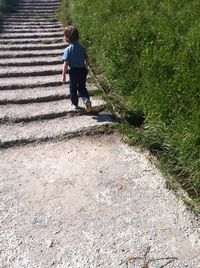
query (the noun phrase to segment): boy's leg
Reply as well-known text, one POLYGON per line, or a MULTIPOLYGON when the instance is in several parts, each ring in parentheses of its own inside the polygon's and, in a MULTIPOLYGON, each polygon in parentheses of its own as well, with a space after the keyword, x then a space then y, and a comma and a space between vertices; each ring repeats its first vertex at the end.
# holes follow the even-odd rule
POLYGON ((86 81, 87 73, 88 73, 86 69, 84 68, 82 69, 80 69, 78 79, 78 91, 80 95, 80 96, 83 100, 85 104, 86 102, 86 101, 90 99, 89 94, 86 87, 86 81))
POLYGON ((78 106, 78 102, 77 89, 78 83, 77 78, 78 76, 76 72, 72 69, 70 70, 69 71, 69 83, 70 97, 72 105, 78 106))

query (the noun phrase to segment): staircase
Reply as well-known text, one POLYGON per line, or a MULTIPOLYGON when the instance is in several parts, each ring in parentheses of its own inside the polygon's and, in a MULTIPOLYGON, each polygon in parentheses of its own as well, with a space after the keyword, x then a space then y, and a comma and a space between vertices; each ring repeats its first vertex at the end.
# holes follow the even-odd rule
POLYGON ((113 124, 113 120, 106 112, 106 107, 105 102, 96 98, 95 95, 98 91, 97 87, 91 83, 87 82, 87 88, 90 93, 93 106, 93 112, 86 115, 83 104, 79 103, 80 107, 79 111, 74 111, 70 106, 70 101, 67 86, 61 83, 62 63, 62 54, 65 46, 63 42, 63 28, 62 24, 55 20, 55 13, 61 1, 56 0, 23 0, 18 4, 16 13, 8 14, 1 25, 0 42, 0 148, 6 148, 18 145, 49 140, 60 140, 86 133, 97 132, 105 128, 110 128, 113 124))

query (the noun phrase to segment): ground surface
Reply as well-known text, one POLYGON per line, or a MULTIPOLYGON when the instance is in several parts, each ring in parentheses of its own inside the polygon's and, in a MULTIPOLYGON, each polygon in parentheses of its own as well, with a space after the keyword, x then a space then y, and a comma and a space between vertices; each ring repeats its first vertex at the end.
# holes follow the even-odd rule
MULTIPOLYGON (((152 246, 148 257, 162 258, 167 257, 175 257, 179 259, 165 267, 171 268, 180 267, 198 268, 200 261, 200 243, 198 233, 198 221, 185 208, 181 201, 176 198, 174 193, 165 188, 165 181, 151 162, 147 159, 145 154, 122 143, 118 135, 82 137, 65 141, 18 148, 12 148, 2 151, 0 165, 1 191, 1 246, 0 267, 35 268, 58 267, 114 267, 142 267, 142 262, 130 263, 126 265, 126 260, 130 257, 143 256, 148 246, 152 246)), ((153 261, 149 267, 154 268, 160 268, 170 260, 153 261)))

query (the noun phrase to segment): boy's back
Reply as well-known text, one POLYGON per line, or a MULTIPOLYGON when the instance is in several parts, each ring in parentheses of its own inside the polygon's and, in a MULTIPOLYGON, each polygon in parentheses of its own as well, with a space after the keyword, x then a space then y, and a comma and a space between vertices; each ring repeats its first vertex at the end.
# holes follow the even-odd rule
POLYGON ((65 48, 63 56, 63 60, 67 60, 70 68, 81 68, 85 67, 85 60, 87 57, 86 51, 84 47, 81 44, 77 43, 72 43, 74 44, 70 44, 67 48, 65 48))

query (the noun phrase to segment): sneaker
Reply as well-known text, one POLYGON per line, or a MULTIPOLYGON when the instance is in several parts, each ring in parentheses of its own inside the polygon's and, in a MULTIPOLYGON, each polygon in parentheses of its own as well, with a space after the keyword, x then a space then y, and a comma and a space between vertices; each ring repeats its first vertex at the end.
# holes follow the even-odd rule
POLYGON ((71 108, 74 110, 77 110, 78 108, 78 104, 77 106, 73 104, 71 104, 71 108))
POLYGON ((92 111, 92 107, 91 102, 90 100, 87 100, 85 104, 86 106, 86 112, 88 113, 92 111))

